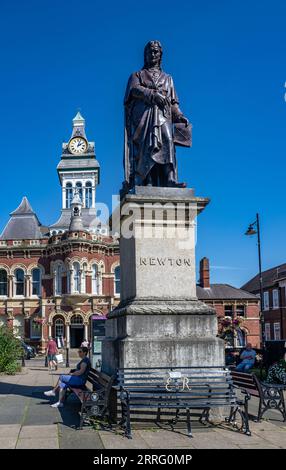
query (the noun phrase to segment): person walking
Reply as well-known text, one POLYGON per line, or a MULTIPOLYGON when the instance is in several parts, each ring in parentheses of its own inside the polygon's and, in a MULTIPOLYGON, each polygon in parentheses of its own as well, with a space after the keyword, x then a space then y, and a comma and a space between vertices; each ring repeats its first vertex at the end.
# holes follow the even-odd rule
POLYGON ((58 350, 57 345, 52 336, 49 336, 49 340, 47 346, 46 353, 48 360, 49 371, 50 370, 57 370, 57 367, 56 354, 58 354, 58 350))

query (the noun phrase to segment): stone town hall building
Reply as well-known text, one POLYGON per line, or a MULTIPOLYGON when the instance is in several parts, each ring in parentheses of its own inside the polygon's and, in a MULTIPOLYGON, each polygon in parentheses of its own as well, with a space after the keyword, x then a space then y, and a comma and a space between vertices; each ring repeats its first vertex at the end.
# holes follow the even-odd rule
POLYGON ((63 143, 61 159, 57 168, 62 190, 62 204, 61 214, 58 221, 49 227, 42 225, 25 196, 18 208, 10 214, 10 218, 0 237, 0 325, 7 324, 14 328, 15 333, 43 350, 49 335, 64 337, 71 348, 77 348, 83 339, 91 336, 92 324, 99 325, 96 320, 104 320, 106 314, 119 300, 120 285, 119 248, 118 241, 108 235, 105 227, 96 217, 96 189, 99 182, 100 167, 95 155, 94 142, 88 142, 85 132, 85 121, 79 112, 73 120, 72 135, 68 143, 63 143))

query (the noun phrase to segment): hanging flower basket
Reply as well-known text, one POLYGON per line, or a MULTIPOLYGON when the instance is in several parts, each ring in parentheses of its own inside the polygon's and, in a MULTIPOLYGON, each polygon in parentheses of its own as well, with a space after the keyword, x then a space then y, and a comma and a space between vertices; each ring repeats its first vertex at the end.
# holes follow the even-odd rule
POLYGON ((224 339, 228 338, 228 342, 232 336, 235 337, 237 336, 237 330, 239 330, 242 323, 243 323, 243 319, 239 317, 237 317, 233 318, 228 316, 219 319, 219 336, 224 339))

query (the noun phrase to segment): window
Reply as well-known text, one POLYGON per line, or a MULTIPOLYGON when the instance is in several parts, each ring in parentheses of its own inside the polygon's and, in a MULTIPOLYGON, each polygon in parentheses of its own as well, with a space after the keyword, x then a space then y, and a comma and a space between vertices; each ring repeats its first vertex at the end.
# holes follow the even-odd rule
POLYGON ((55 273, 56 278, 55 281, 55 295, 61 295, 62 291, 62 269, 61 265, 57 265, 55 273))
POLYGON ((61 318, 57 318, 55 321, 54 326, 55 324, 55 336, 56 338, 60 337, 64 337, 64 322, 61 318))
POLYGON ((114 277, 115 275, 114 282, 114 289, 115 295, 120 295, 120 266, 117 266, 114 271, 114 277))
POLYGON ((101 273, 99 270, 97 265, 93 263, 92 268, 92 293, 97 295, 101 295, 102 291, 101 278, 101 273))
POLYGON ((236 338, 235 344, 236 342, 236 347, 240 347, 242 348, 246 346, 246 333, 242 329, 238 328, 236 332, 236 338))
POLYGON ((272 292, 273 305, 273 309, 275 309, 279 308, 279 293, 278 289, 274 289, 272 292))
POLYGON ((92 204, 92 186, 91 182, 87 182, 85 188, 85 207, 87 208, 91 208, 92 204))
POLYGON ((24 281, 25 277, 23 269, 16 269, 15 274, 15 295, 24 295, 24 281))
POLYGON ((225 304, 224 309, 225 316, 233 316, 233 305, 226 305, 225 304))
POLYGON ((77 190, 78 188, 78 193, 81 200, 82 202, 82 184, 81 182, 77 182, 76 185, 77 190))
POLYGON ((0 272, 0 295, 3 296, 7 296, 7 272, 3 269, 1 269, 0 272))
POLYGON ((19 337, 24 338, 24 317, 20 315, 17 315, 13 320, 13 329, 14 335, 19 337))
POLYGON ((274 323, 274 340, 280 340, 281 338, 280 323, 274 323))
POLYGON ((244 317, 245 315, 245 306, 243 305, 237 305, 236 308, 236 312, 237 316, 239 316, 244 317))
POLYGON ((267 341, 271 340, 271 332, 270 323, 265 323, 265 340, 267 341))
POLYGON ((263 306, 264 308, 262 309, 267 310, 269 310, 269 292, 267 291, 263 293, 264 306, 263 306))
POLYGON ((31 318, 30 323, 30 337, 33 338, 41 338, 42 329, 42 325, 39 323, 35 322, 33 318, 31 318))
POLYGON ((83 322, 83 318, 79 315, 73 315, 71 319, 71 324, 74 325, 82 324, 83 322))
POLYGON ((87 265, 85 264, 84 263, 83 268, 81 275, 81 286, 80 284, 81 289, 81 293, 86 293, 86 275, 87 265))
POLYGON ((39 268, 36 268, 32 270, 32 295, 41 296, 41 272, 39 268))
POLYGON ((72 185, 71 183, 67 183, 66 186, 66 208, 70 208, 71 206, 72 198, 73 196, 72 185))
POLYGON ((69 269, 67 270, 66 281, 66 293, 71 293, 71 273, 69 269))
POLYGON ((73 279, 74 283, 73 290, 74 292, 79 293, 81 292, 80 287, 81 289, 81 277, 80 266, 78 262, 75 262, 73 265, 73 279))

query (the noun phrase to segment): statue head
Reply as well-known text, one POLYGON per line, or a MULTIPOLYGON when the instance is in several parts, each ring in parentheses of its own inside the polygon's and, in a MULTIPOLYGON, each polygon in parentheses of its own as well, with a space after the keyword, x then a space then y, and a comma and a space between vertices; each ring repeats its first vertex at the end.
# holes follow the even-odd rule
POLYGON ((152 67, 157 65, 157 66, 161 67, 161 64, 163 52, 162 47, 160 42, 156 40, 152 41, 149 41, 146 45, 144 49, 144 67, 147 68, 152 67))

